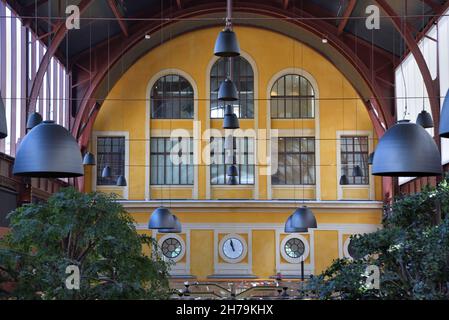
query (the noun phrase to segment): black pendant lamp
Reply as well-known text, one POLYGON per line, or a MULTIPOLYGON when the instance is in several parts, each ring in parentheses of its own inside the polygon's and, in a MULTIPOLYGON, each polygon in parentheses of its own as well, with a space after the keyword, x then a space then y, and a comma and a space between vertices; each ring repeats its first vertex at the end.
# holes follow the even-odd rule
POLYGON ((382 176, 406 177, 433 176, 441 175, 442 171, 441 166, 441 157, 436 143, 423 127, 405 120, 401 120, 387 131, 380 140, 375 152, 372 171, 373 175, 382 176))
POLYGON ((0 91, 0 139, 3 139, 7 137, 8 135, 7 127, 6 114, 5 105, 4 107, 3 99, 0 91))
POLYGON ((181 233, 182 231, 182 226, 178 218, 174 215, 173 216, 173 217, 175 221, 175 227, 173 228, 162 229, 158 229, 158 232, 161 233, 181 233))
POLYGON ((227 180, 227 185, 237 185, 239 184, 237 176, 229 176, 227 180))
POLYGON ((417 118, 416 123, 424 128, 433 128, 434 126, 433 120, 431 114, 425 110, 422 110, 419 114, 417 118))
POLYGON ((234 177, 238 176, 238 169, 236 165, 234 164, 230 166, 227 169, 227 176, 234 176, 234 177))
POLYGON ((363 177, 363 172, 360 166, 361 165, 355 165, 353 169, 353 176, 356 177, 363 177))
POLYGON ((290 215, 285 224, 284 231, 286 233, 304 233, 308 232, 308 229, 306 228, 293 228, 292 223, 292 216, 294 215, 290 215))
POLYGON ((102 173, 102 178, 111 178, 112 176, 112 170, 110 166, 108 165, 107 165, 103 168, 102 173))
POLYGON ((449 138, 449 90, 448 90, 445 97, 441 111, 440 116, 440 124, 439 133, 440 137, 445 138, 449 138))
POLYGON ((292 227, 296 229, 300 229, 317 228, 317 224, 316 219, 311 209, 305 206, 299 208, 298 207, 292 215, 292 227))
POLYGON ((148 225, 149 230, 150 229, 172 229, 176 228, 176 222, 175 217, 168 208, 162 206, 154 210, 150 217, 148 225))
POLYGON ((216 40, 214 50, 214 55, 221 57, 235 57, 240 55, 240 49, 236 34, 230 29, 226 28, 220 32, 216 40))
POLYGON ((125 187, 127 186, 127 182, 125 176, 121 175, 117 178, 116 185, 118 186, 125 187))
POLYGON ((220 85, 218 92, 218 100, 223 101, 234 101, 238 100, 238 92, 236 87, 232 80, 228 78, 226 78, 220 85))
POLYGON ((239 44, 237 38, 235 34, 232 30, 232 21, 231 23, 232 15, 232 0, 227 0, 227 9, 226 26, 224 30, 220 32, 216 40, 214 50, 214 55, 221 57, 234 57, 240 55, 240 51, 239 44))
POLYGON ((77 142, 71 134, 63 127, 51 121, 45 121, 35 127, 24 137, 19 146, 17 152, 13 170, 14 175, 29 177, 58 178, 65 178, 82 176, 84 172, 82 162, 82 156, 77 142))
POLYGON ((239 123, 238 117, 236 115, 233 111, 233 106, 231 105, 226 105, 225 108, 225 112, 223 122, 223 129, 236 129, 240 128, 239 123))
POLYGON ((39 113, 35 112, 29 114, 27 121, 26 128, 28 130, 30 130, 41 123, 42 123, 43 119, 41 115, 39 113))
POLYGON ((92 153, 88 152, 87 151, 83 158, 83 165, 90 166, 92 166, 96 164, 94 155, 92 153))
POLYGON ((373 164, 374 152, 373 152, 369 154, 368 161, 368 165, 372 165, 373 164))
POLYGON ((349 181, 346 175, 344 173, 340 178, 339 184, 342 185, 348 185, 349 183, 349 181))

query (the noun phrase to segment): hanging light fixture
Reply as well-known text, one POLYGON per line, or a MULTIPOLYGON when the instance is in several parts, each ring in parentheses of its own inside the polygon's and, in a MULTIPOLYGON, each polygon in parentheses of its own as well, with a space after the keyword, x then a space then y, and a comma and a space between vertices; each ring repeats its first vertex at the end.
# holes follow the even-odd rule
POLYGON ((5 108, 2 96, 0 91, 0 139, 3 139, 7 137, 8 135, 7 127, 6 114, 5 108))
POLYGON ((311 209, 306 206, 302 206, 304 207, 297 208, 293 214, 292 215, 292 227, 296 229, 313 228, 317 228, 317 224, 316 219, 311 209))
POLYGON ((353 176, 356 177, 363 177, 363 172, 360 166, 361 165, 355 165, 353 169, 353 176))
POLYGON ((372 165, 373 164, 374 152, 373 152, 369 154, 368 161, 368 165, 372 165))
POLYGON ((86 152, 83 158, 83 165, 90 166, 92 166, 96 164, 95 158, 93 154, 89 152, 86 152))
POLYGON ((238 176, 238 169, 236 165, 234 164, 230 166, 227 169, 227 176, 236 176, 234 177, 238 176))
POLYGON ((176 216, 177 215, 173 215, 173 217, 175 221, 175 227, 173 228, 162 229, 158 229, 158 232, 161 233, 181 233, 182 231, 182 226, 179 220, 176 216))
POLYGON ((227 0, 227 10, 226 25, 224 30, 220 32, 216 40, 214 50, 214 55, 221 57, 234 57, 240 55, 240 51, 239 44, 237 38, 235 34, 232 30, 232 0, 227 0))
POLYGON ((409 122, 409 120, 401 120, 387 131, 380 140, 377 147, 374 155, 372 171, 373 175, 384 176, 406 177, 429 176, 436 176, 442 174, 440 154, 436 143, 423 127, 409 122))
POLYGON ((28 133, 21 142, 17 151, 13 172, 14 175, 29 177, 62 178, 82 176, 84 172, 82 164, 82 156, 78 144, 72 135, 63 127, 51 121, 44 121, 28 133))
POLYGON ((238 92, 236 87, 232 80, 230 78, 226 78, 220 85, 218 93, 218 100, 223 101, 234 101, 238 100, 238 92))
POLYGON ((346 175, 344 173, 340 178, 339 184, 342 185, 348 185, 349 183, 349 181, 346 175))
POLYGON ((236 115, 233 111, 233 106, 231 105, 226 105, 225 110, 223 125, 223 129, 236 129, 240 128, 239 123, 238 117, 236 115))
POLYGON ((286 233, 304 233, 308 232, 308 228, 293 228, 292 223, 292 215, 290 215, 285 224, 284 231, 286 233))
POLYGON ((110 166, 108 165, 107 165, 103 168, 102 173, 102 178, 111 178, 112 176, 112 170, 110 166))
POLYGON ((440 137, 445 138, 449 138, 449 90, 448 90, 445 97, 441 111, 440 118, 440 122, 439 133, 440 137))
POLYGON ((118 186, 125 187, 127 186, 127 182, 125 177, 124 175, 120 175, 117 179, 116 184, 118 186))
POLYGON ((229 176, 227 180, 227 185, 237 185, 239 184, 237 176, 229 176))
POLYGON ((26 128, 28 130, 30 130, 39 124, 42 123, 43 119, 41 115, 39 113, 35 112, 29 114, 27 121, 26 128))
POLYGON ((151 229, 172 229, 176 228, 176 222, 175 217, 168 208, 161 206, 154 210, 150 217, 148 224, 148 228, 151 229))
POLYGON ((433 120, 431 114, 425 110, 422 110, 419 114, 417 118, 416 123, 424 128, 433 128, 434 126, 433 120))

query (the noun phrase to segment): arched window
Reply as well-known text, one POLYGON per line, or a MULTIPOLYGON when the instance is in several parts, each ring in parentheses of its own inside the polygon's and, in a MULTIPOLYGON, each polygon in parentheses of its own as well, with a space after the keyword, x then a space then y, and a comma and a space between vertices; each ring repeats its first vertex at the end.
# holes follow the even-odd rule
POLYGON ((315 95, 314 90, 310 82, 305 77, 294 74, 288 74, 278 79, 274 84, 271 90, 270 99, 271 97, 271 118, 274 119, 310 118, 314 118, 315 108, 315 95))
POLYGON ((166 75, 158 79, 151 89, 151 118, 156 119, 193 119, 194 109, 194 92, 191 84, 183 77, 179 75, 172 74, 170 75, 166 75))
MULTIPOLYGON (((232 59, 233 70, 232 79, 239 93, 239 101, 232 102, 234 107, 234 111, 238 116, 240 118, 254 118, 254 73, 250 64, 247 60, 240 56, 232 59)), ((216 61, 211 70, 210 77, 210 118, 223 118, 224 114, 224 102, 218 100, 218 90, 221 83, 229 73, 229 59, 225 58, 221 58, 216 61)))

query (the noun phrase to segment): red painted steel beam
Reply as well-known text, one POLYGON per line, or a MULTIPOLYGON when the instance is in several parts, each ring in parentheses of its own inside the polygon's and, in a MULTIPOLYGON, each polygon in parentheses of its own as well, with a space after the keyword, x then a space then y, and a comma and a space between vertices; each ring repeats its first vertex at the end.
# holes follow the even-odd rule
POLYGON ((410 31, 410 28, 407 22, 402 20, 394 9, 390 6, 386 0, 374 0, 379 6, 389 17, 397 30, 401 35, 410 51, 413 55, 423 78, 426 89, 428 94, 433 118, 435 125, 435 132, 438 132, 440 113, 440 98, 438 80, 439 79, 433 80, 428 66, 416 40, 410 31))
POLYGON ((289 5, 289 0, 282 0, 282 5, 283 9, 287 9, 289 5))
POLYGON ((176 0, 177 5, 178 9, 182 9, 182 1, 180 0, 176 0))
POLYGON ((344 32, 344 28, 345 28, 354 9, 356 4, 356 0, 350 0, 344 12, 341 20, 338 26, 338 35, 340 35, 344 32))
MULTIPOLYGON (((289 22, 312 32, 320 38, 325 32, 329 39, 329 44, 333 46, 350 62, 363 78, 373 93, 371 99, 376 103, 371 103, 376 109, 377 113, 376 117, 380 117, 376 126, 378 135, 382 135, 385 128, 395 123, 393 107, 391 101, 380 97, 393 97, 394 88, 388 87, 383 83, 376 81, 377 76, 373 78, 373 72, 370 68, 373 62, 369 58, 372 54, 371 47, 351 36, 339 37, 337 28, 331 24, 317 19, 290 19, 289 22), (358 47, 357 56, 354 47, 358 47)), ((84 147, 87 143, 91 132, 79 130, 86 120, 91 108, 97 100, 92 96, 112 65, 116 63, 125 52, 141 41, 145 34, 153 33, 161 28, 160 22, 152 23, 144 22, 135 28, 128 39, 116 38, 111 43, 110 61, 104 57, 104 47, 98 47, 94 55, 98 60, 98 69, 92 80, 91 84, 81 96, 82 100, 73 128, 73 134, 82 140, 84 147)), ((292 17, 292 12, 269 6, 241 3, 236 7, 236 11, 249 12, 280 18, 292 17)), ((186 18, 208 13, 221 12, 225 9, 222 3, 213 3, 203 8, 195 7, 180 11, 173 18, 186 18)), ((375 69, 389 62, 393 68, 392 57, 389 61, 385 52, 384 56, 376 54, 375 69)), ((296 9, 293 16, 312 17, 309 13, 296 9)), ((175 22, 171 20, 166 22, 162 27, 175 22)), ((390 75, 389 81, 393 79, 393 71, 390 75)), ((95 121, 92 117, 90 121, 95 121)), ((367 105, 368 109, 372 107, 367 105)))
POLYGON ((436 3, 431 0, 419 0, 424 3, 431 8, 433 12, 438 13, 441 7, 441 5, 436 3))
POLYGON ((124 35, 127 37, 129 36, 128 27, 123 19, 123 17, 118 8, 116 4, 115 0, 108 0, 108 4, 117 20, 117 22, 119 25, 124 35))
MULTIPOLYGON (((51 45, 48 47, 46 52, 40 63, 38 71, 36 74, 32 84, 30 94, 28 98, 28 104, 27 111, 34 110, 36 105, 36 104, 45 74, 49 66, 51 59, 55 54, 65 37, 68 30, 66 29, 65 24, 65 20, 61 20, 58 24, 56 28, 56 33, 51 41, 51 45)), ((93 2, 93 0, 82 0, 78 5, 81 15, 93 2)))

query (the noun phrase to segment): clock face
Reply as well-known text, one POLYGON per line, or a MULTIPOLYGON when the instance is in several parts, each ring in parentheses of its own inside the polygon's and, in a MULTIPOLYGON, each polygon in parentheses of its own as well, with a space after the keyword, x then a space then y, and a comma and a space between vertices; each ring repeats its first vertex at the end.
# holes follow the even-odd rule
POLYGON ((223 242, 223 244, 222 249, 225 256, 230 259, 236 259, 242 256, 242 255, 244 251, 244 246, 240 239, 234 238, 230 238, 223 242))

